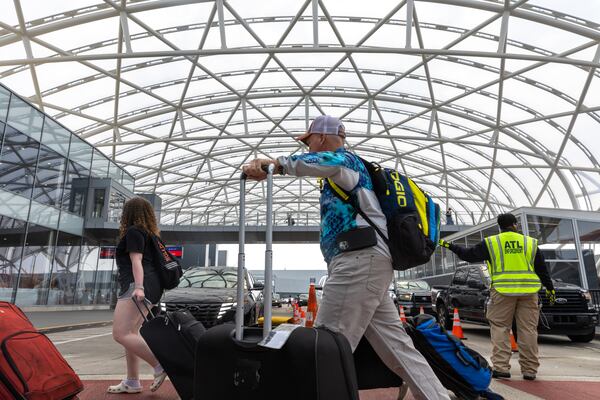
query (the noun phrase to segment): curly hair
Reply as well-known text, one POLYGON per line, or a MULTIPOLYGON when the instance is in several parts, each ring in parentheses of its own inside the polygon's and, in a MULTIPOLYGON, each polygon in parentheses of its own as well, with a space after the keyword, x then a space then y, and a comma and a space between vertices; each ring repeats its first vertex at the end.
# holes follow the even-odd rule
POLYGON ((119 238, 123 238, 125 235, 129 227, 135 226, 145 231, 146 233, 160 236, 160 232, 158 228, 154 210, 153 207, 149 201, 141 197, 134 197, 125 202, 120 222, 119 234, 119 238))

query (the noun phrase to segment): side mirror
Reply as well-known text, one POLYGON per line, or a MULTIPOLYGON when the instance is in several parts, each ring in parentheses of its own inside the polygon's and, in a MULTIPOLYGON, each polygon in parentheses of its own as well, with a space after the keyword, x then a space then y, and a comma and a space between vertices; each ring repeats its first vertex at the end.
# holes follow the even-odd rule
POLYGON ((263 290, 264 288, 264 284, 260 282, 256 282, 255 284, 254 282, 253 290, 263 290))

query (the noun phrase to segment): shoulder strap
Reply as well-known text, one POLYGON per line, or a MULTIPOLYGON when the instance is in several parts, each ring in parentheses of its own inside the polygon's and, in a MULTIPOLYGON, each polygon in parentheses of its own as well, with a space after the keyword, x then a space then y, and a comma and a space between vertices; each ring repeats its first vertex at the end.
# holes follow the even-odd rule
POLYGON ((333 193, 341 200, 346 203, 351 205, 361 216, 378 234, 389 247, 389 241, 387 237, 383 233, 372 221, 368 216, 360 207, 358 203, 354 201, 353 197, 337 185, 328 177, 327 180, 332 189, 333 193))

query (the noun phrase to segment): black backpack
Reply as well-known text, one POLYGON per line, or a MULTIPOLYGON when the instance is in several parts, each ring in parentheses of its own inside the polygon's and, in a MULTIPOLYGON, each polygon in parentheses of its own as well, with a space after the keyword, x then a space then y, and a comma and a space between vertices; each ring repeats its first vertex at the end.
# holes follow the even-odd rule
POLYGON ((163 289, 167 290, 175 288, 178 284, 183 273, 181 266, 177 260, 166 248, 161 238, 152 234, 150 236, 154 252, 155 267, 158 273, 163 289))
POLYGON ((440 220, 440 208, 427 193, 422 190, 409 178, 392 169, 382 167, 359 157, 365 166, 371 178, 374 190, 386 219, 388 237, 382 232, 361 209, 353 197, 338 186, 330 179, 327 179, 336 196, 345 202, 351 204, 367 223, 372 226, 388 246, 392 257, 392 265, 395 270, 405 270, 428 262, 436 249, 439 240, 440 220))

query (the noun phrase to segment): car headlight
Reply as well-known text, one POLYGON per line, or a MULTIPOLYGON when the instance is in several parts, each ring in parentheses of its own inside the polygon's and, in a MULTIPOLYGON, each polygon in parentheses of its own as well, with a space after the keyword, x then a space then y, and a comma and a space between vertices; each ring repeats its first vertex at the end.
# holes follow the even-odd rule
POLYGON ((586 300, 588 304, 589 308, 593 308, 594 306, 593 300, 591 295, 589 291, 583 291, 582 294, 583 296, 586 300))
POLYGON ((410 294, 401 294, 398 296, 399 300, 406 301, 410 301, 412 297, 412 295, 410 294))
POLYGON ((219 319, 223 317, 226 313, 237 306, 237 303, 222 303, 219 313, 217 318, 219 319))
POLYGON ((167 308, 166 307, 166 303, 162 302, 160 302, 160 309, 162 312, 166 312, 167 308))

